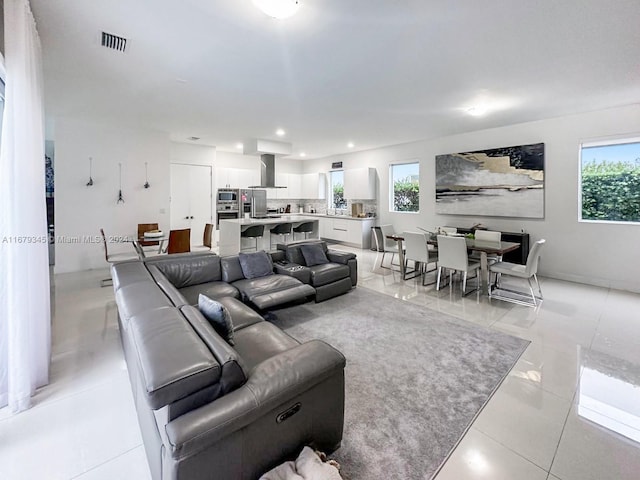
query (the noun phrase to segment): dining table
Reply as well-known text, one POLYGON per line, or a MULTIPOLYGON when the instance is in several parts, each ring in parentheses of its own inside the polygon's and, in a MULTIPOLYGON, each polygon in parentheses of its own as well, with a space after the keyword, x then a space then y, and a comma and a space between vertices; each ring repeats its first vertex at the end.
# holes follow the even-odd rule
POLYGON ((157 253, 159 254, 163 253, 163 248, 165 243, 169 238, 169 233, 164 233, 159 236, 149 236, 141 235, 137 236, 133 243, 135 248, 137 252, 142 252, 142 246, 141 242, 158 242, 158 249, 157 253))
MULTIPOLYGON (((501 256, 509 252, 516 250, 520 247, 520 243, 503 241, 493 242, 495 241, 478 240, 471 238, 465 237, 468 251, 480 252, 481 276, 481 290, 483 294, 488 294, 489 282, 488 259, 488 254, 493 254, 501 256)), ((393 234, 386 237, 397 242, 400 267, 400 271, 404 279, 406 269, 403 245, 404 237, 398 234, 393 234)), ((427 244, 437 246, 437 238, 428 238, 427 244)))

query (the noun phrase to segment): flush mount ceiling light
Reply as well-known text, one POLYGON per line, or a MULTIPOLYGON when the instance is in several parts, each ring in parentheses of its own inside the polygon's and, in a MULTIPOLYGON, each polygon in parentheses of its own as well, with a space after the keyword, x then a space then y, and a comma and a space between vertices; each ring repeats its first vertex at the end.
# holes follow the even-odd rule
POLYGON ((279 128, 280 129, 277 129, 275 133, 276 133, 277 136, 281 136, 281 137, 285 135, 286 133, 283 129, 279 128))
POLYGON ((300 0, 253 0, 253 4, 264 13, 269 16, 278 19, 284 19, 293 16, 297 11, 300 5, 300 0))
POLYGON ((487 112, 487 107, 485 106, 474 106, 467 108, 466 111, 469 115, 474 116, 481 116, 486 114, 487 112))

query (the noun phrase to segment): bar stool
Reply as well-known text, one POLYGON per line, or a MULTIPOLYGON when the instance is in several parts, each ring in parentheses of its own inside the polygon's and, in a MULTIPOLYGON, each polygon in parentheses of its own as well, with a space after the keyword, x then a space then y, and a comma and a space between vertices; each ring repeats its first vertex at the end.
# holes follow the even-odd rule
MULTIPOLYGON (((258 238, 262 238, 264 233, 264 225, 254 225, 241 232, 241 238, 255 238, 255 251, 258 251, 258 238)), ((241 251, 243 250, 241 246, 241 251)))
POLYGON ((278 224, 270 229, 270 248, 272 248, 272 236, 275 235, 282 236, 284 243, 287 243, 286 238, 287 236, 292 234, 292 223, 282 223, 278 224))
POLYGON ((302 233, 304 234, 304 238, 307 239, 308 237, 308 233, 313 232, 313 230, 314 222, 305 222, 293 228, 293 238, 295 242, 295 233, 302 233))

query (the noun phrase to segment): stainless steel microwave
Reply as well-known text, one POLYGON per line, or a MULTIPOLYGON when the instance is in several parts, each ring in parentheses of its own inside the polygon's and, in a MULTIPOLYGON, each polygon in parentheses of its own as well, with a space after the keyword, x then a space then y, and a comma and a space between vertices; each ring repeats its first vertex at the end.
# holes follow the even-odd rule
POLYGON ((226 188, 224 189, 218 189, 217 198, 217 202, 219 203, 238 202, 239 193, 239 189, 230 189, 226 188))

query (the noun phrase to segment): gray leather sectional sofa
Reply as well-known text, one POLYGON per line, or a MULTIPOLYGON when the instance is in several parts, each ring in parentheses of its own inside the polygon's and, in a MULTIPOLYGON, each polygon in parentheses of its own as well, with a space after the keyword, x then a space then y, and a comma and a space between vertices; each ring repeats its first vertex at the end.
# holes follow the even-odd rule
MULTIPOLYGON (((339 447, 343 429, 345 360, 342 354, 321 340, 300 343, 264 319, 240 300, 245 300, 259 308, 290 297, 278 297, 277 290, 259 295, 256 285, 238 284, 233 257, 226 260, 211 254, 197 254, 160 257, 146 262, 132 261, 112 265, 112 276, 119 316, 120 332, 146 452, 153 480, 233 480, 254 480, 271 468, 294 455, 306 444, 329 453, 339 447), (234 346, 228 344, 194 306, 200 292, 215 298, 230 311, 234 327, 234 346)), ((289 287, 300 295, 308 295, 308 286, 291 276, 289 287)))

